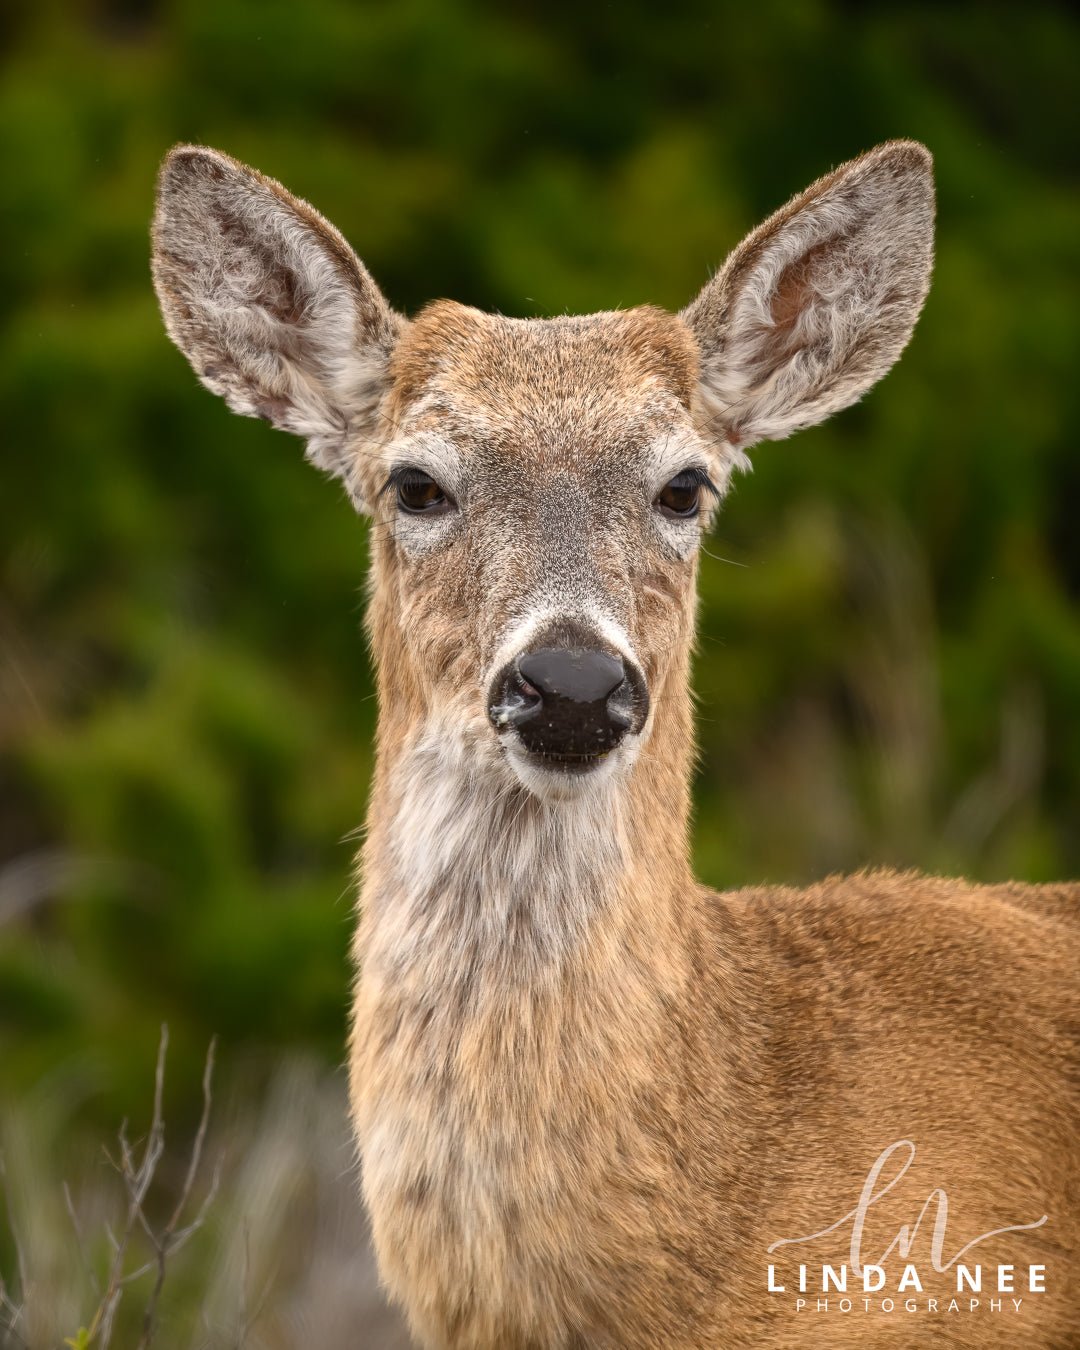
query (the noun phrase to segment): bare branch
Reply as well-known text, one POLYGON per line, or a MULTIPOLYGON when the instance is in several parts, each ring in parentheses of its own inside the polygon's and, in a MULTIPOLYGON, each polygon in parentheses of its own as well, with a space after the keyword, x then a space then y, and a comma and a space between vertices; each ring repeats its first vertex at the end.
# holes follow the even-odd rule
POLYGON ((182 1228, 175 1231, 171 1238, 168 1248, 169 1256, 180 1249, 194 1233, 203 1226, 207 1214, 219 1190, 224 1158, 222 1154, 215 1165, 207 1193, 194 1219, 182 1228))
MULTIPOLYGON (((144 1311, 142 1332, 137 1350, 148 1350, 153 1337, 158 1305, 164 1284, 168 1257, 182 1246, 204 1221, 206 1213, 216 1194, 220 1180, 220 1160, 214 1171, 209 1191, 194 1220, 179 1232, 177 1227, 187 1206, 202 1157, 212 1102, 212 1080, 216 1049, 216 1036, 209 1042, 202 1080, 203 1102, 202 1111, 182 1189, 176 1205, 160 1234, 155 1234, 144 1219, 143 1225, 156 1252, 157 1275, 144 1311)), ((155 1115, 158 1114, 159 1090, 155 1096, 155 1115)))
POLYGON ((162 1152, 164 1131, 162 1112, 164 1074, 169 1038, 167 1024, 162 1024, 155 1073, 155 1086, 151 1125, 144 1148, 141 1162, 137 1166, 127 1136, 125 1120, 119 1131, 120 1159, 118 1163, 109 1158, 122 1177, 128 1194, 128 1205, 124 1226, 114 1248, 114 1254, 104 1295, 89 1329, 88 1340, 92 1343, 97 1336, 102 1350, 108 1350, 114 1327, 116 1314, 125 1285, 123 1268, 128 1245, 137 1223, 146 1226, 142 1206, 162 1152))
POLYGON ((210 1040, 205 1061, 202 1082, 203 1106, 184 1184, 176 1206, 162 1234, 166 1239, 176 1227, 187 1204, 200 1163, 208 1126, 212 1100, 212 1079, 216 1055, 217 1037, 213 1036, 210 1040))
MULTIPOLYGON (((206 1194, 193 1217, 183 1223, 203 1161, 212 1104, 212 1083, 217 1043, 214 1037, 208 1048, 202 1078, 202 1109, 179 1195, 167 1222, 158 1230, 147 1215, 145 1205, 165 1150, 164 1084, 169 1038, 168 1025, 162 1024, 155 1070, 151 1121, 145 1138, 132 1142, 125 1119, 117 1132, 116 1156, 105 1149, 105 1157, 122 1182, 125 1201, 122 1224, 116 1233, 106 1219, 104 1229, 112 1249, 104 1285, 97 1279, 85 1245, 83 1233, 69 1186, 63 1185, 65 1203, 78 1243, 79 1255, 99 1303, 85 1334, 85 1344, 107 1350, 114 1334, 119 1306, 126 1288, 153 1272, 155 1277, 144 1308, 138 1350, 149 1350, 156 1328, 159 1303, 166 1275, 168 1258, 181 1249, 204 1222, 221 1184, 222 1158, 217 1159, 206 1194), (150 1259, 125 1269, 139 1229, 150 1247, 150 1259)), ((11 1299, 0 1280, 0 1333, 11 1336, 22 1311, 11 1299)), ((25 1299, 26 1277, 21 1248, 15 1242, 19 1256, 21 1291, 25 1299)), ((0 1180, 7 1196, 6 1176, 0 1156, 0 1180)), ((12 1203, 7 1195, 9 1217, 12 1203)))

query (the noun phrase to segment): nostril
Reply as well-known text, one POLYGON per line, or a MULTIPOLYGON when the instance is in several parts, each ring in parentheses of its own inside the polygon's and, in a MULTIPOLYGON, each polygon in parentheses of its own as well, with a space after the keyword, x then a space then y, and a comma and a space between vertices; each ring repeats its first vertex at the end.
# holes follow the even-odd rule
POLYGON ((490 718, 497 728, 518 726, 536 714, 543 705, 543 695, 516 670, 511 670, 503 682, 498 700, 489 709, 490 718))
POLYGON ((513 672, 511 683, 517 693, 526 701, 542 703, 543 695, 518 669, 513 672))
POLYGON ((623 732, 629 731, 633 727, 635 719, 634 713, 635 701, 634 689, 628 679, 624 679, 610 696, 607 703, 607 714, 612 726, 623 732))

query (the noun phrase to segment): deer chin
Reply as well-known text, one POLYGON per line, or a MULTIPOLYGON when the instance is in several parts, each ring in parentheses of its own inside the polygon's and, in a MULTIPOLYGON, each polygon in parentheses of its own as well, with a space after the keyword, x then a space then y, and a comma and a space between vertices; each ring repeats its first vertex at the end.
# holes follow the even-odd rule
POLYGON ((568 757, 535 754, 524 747, 513 733, 501 738, 505 759, 520 784, 532 795, 546 802, 578 801, 601 792, 629 774, 637 757, 640 737, 628 736, 610 751, 592 756, 568 757))

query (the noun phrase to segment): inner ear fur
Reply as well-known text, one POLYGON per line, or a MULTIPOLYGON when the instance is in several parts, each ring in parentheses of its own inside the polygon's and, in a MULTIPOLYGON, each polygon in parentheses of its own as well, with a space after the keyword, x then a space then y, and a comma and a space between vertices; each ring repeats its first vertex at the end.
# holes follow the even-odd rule
POLYGON ((316 211, 273 180, 218 151, 198 146, 175 146, 161 167, 152 235, 154 283, 168 333, 192 365, 200 380, 238 413, 261 418, 307 439, 307 457, 322 469, 346 481, 355 496, 360 492, 351 459, 364 439, 374 436, 391 353, 405 321, 393 311, 343 236, 316 211))
POLYGON ((898 141, 885 144, 827 174, 765 221, 736 248, 721 270, 681 314, 697 340, 701 361, 701 393, 717 435, 738 450, 762 440, 780 439, 857 401, 893 365, 909 339, 929 288, 933 251, 934 196, 931 154, 917 142, 898 141))

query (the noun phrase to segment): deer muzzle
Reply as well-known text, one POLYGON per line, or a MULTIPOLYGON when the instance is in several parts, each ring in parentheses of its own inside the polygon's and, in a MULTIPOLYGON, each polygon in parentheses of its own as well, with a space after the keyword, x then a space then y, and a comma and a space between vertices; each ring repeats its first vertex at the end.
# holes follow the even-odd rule
POLYGON ((634 663, 601 646, 594 636, 574 628, 540 641, 507 663, 492 681, 488 710, 493 727, 502 735, 515 735, 526 753, 545 767, 569 772, 587 772, 617 748, 627 734, 640 731, 648 711, 648 695, 644 676, 634 663))

